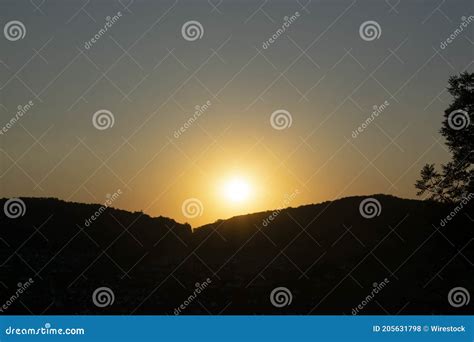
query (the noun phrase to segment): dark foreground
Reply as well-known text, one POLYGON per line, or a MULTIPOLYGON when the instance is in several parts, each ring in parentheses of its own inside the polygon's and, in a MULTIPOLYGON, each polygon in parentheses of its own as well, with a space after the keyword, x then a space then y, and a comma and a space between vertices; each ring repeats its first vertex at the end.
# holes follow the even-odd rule
MULTIPOLYGON (((325 203, 286 209, 276 213, 266 212, 237 217, 202 227, 192 232, 191 227, 163 217, 153 218, 141 213, 134 213, 108 208, 88 228, 83 223, 101 206, 64 202, 53 199, 23 199, 27 209, 24 216, 14 219, 2 215, 0 225, 0 314, 348 314, 473 314, 473 302, 459 307, 452 306, 448 299, 449 290, 460 286, 474 293, 473 206, 468 203, 442 226, 442 221, 456 206, 376 195, 382 209, 379 216, 370 219, 362 217, 358 207, 364 197, 353 197, 325 203), (287 289, 274 298, 275 307, 270 299, 272 291, 279 286, 287 289), (113 294, 109 292, 93 299, 93 294, 99 287, 107 287, 113 294), (271 215, 275 217, 268 225, 262 223, 271 215)), ((2 209, 6 200, 0 200, 2 209)))

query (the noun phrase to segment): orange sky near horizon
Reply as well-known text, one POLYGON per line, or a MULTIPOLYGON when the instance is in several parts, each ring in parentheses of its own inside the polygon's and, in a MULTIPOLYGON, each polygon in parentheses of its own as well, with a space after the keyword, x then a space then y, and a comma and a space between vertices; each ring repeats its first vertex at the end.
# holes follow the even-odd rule
POLYGON ((406 198, 416 198, 415 183, 423 164, 447 162, 449 154, 439 133, 444 111, 452 99, 445 90, 450 76, 472 68, 471 43, 465 38, 473 33, 474 24, 445 49, 440 49, 440 37, 448 37, 472 3, 464 0, 443 7, 444 15, 440 15, 424 2, 407 2, 400 5, 396 14, 383 2, 324 1, 310 3, 305 10, 297 2, 273 1, 265 4, 263 15, 254 1, 222 2, 219 14, 206 2, 142 1, 131 4, 131 13, 125 11, 107 33, 88 48, 83 45, 97 34, 106 17, 125 9, 116 1, 102 1, 91 4, 97 22, 59 1, 48 8, 47 16, 26 12, 15 1, 5 4, 8 16, 23 21, 28 31, 23 40, 0 39, 0 129, 10 122, 18 107, 31 101, 35 104, 0 136, 0 197, 54 197, 69 201, 101 204, 119 188, 123 192, 111 206, 130 211, 142 211, 152 216, 166 216, 195 227, 232 216, 290 206, 294 207, 350 196, 384 193, 406 198), (192 41, 181 32, 187 21, 198 21, 203 28, 202 36, 192 41), (380 25, 380 36, 370 41, 359 32, 362 24, 375 20, 380 25), (302 12, 272 44, 267 42, 282 25, 285 19, 297 11, 302 12), (96 114, 109 120, 107 127, 97 127, 96 114))

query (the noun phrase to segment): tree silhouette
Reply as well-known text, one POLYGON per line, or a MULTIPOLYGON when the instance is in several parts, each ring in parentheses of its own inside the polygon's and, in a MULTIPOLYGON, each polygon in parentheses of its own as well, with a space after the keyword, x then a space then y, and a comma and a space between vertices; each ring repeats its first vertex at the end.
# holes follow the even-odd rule
POLYGON ((437 171, 434 164, 426 164, 421 171, 421 179, 417 180, 415 187, 419 190, 416 195, 420 196, 426 193, 430 199, 445 202, 455 202, 459 201, 468 194, 473 192, 474 182, 473 154, 474 144, 474 125, 472 125, 474 108, 474 73, 463 72, 458 76, 451 76, 449 80, 448 92, 454 97, 453 101, 444 113, 444 118, 440 132, 446 139, 446 144, 452 155, 452 160, 445 164, 441 165, 441 171, 437 171))

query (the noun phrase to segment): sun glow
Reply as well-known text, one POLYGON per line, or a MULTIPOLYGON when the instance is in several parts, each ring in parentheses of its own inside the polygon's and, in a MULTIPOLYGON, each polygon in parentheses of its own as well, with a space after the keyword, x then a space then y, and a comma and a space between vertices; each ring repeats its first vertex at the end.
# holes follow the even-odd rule
POLYGON ((250 184, 245 178, 239 178, 235 177, 237 178, 232 178, 224 182, 222 192, 225 198, 230 201, 236 203, 240 203, 248 201, 250 197, 252 192, 252 188, 250 184))

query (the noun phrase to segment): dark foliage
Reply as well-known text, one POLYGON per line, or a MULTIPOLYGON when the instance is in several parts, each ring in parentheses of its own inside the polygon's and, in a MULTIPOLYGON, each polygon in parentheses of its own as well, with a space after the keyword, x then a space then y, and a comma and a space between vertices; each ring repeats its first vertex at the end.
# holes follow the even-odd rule
POLYGON ((446 202, 459 202, 469 194, 474 193, 474 124, 474 73, 469 73, 465 72, 457 76, 452 76, 449 80, 448 92, 453 96, 453 101, 445 111, 444 118, 440 132, 446 140, 446 143, 452 155, 452 160, 441 166, 441 171, 437 171, 433 163, 425 165, 421 171, 421 178, 416 182, 415 186, 419 190, 417 194, 420 196, 427 193, 430 199, 446 202))

